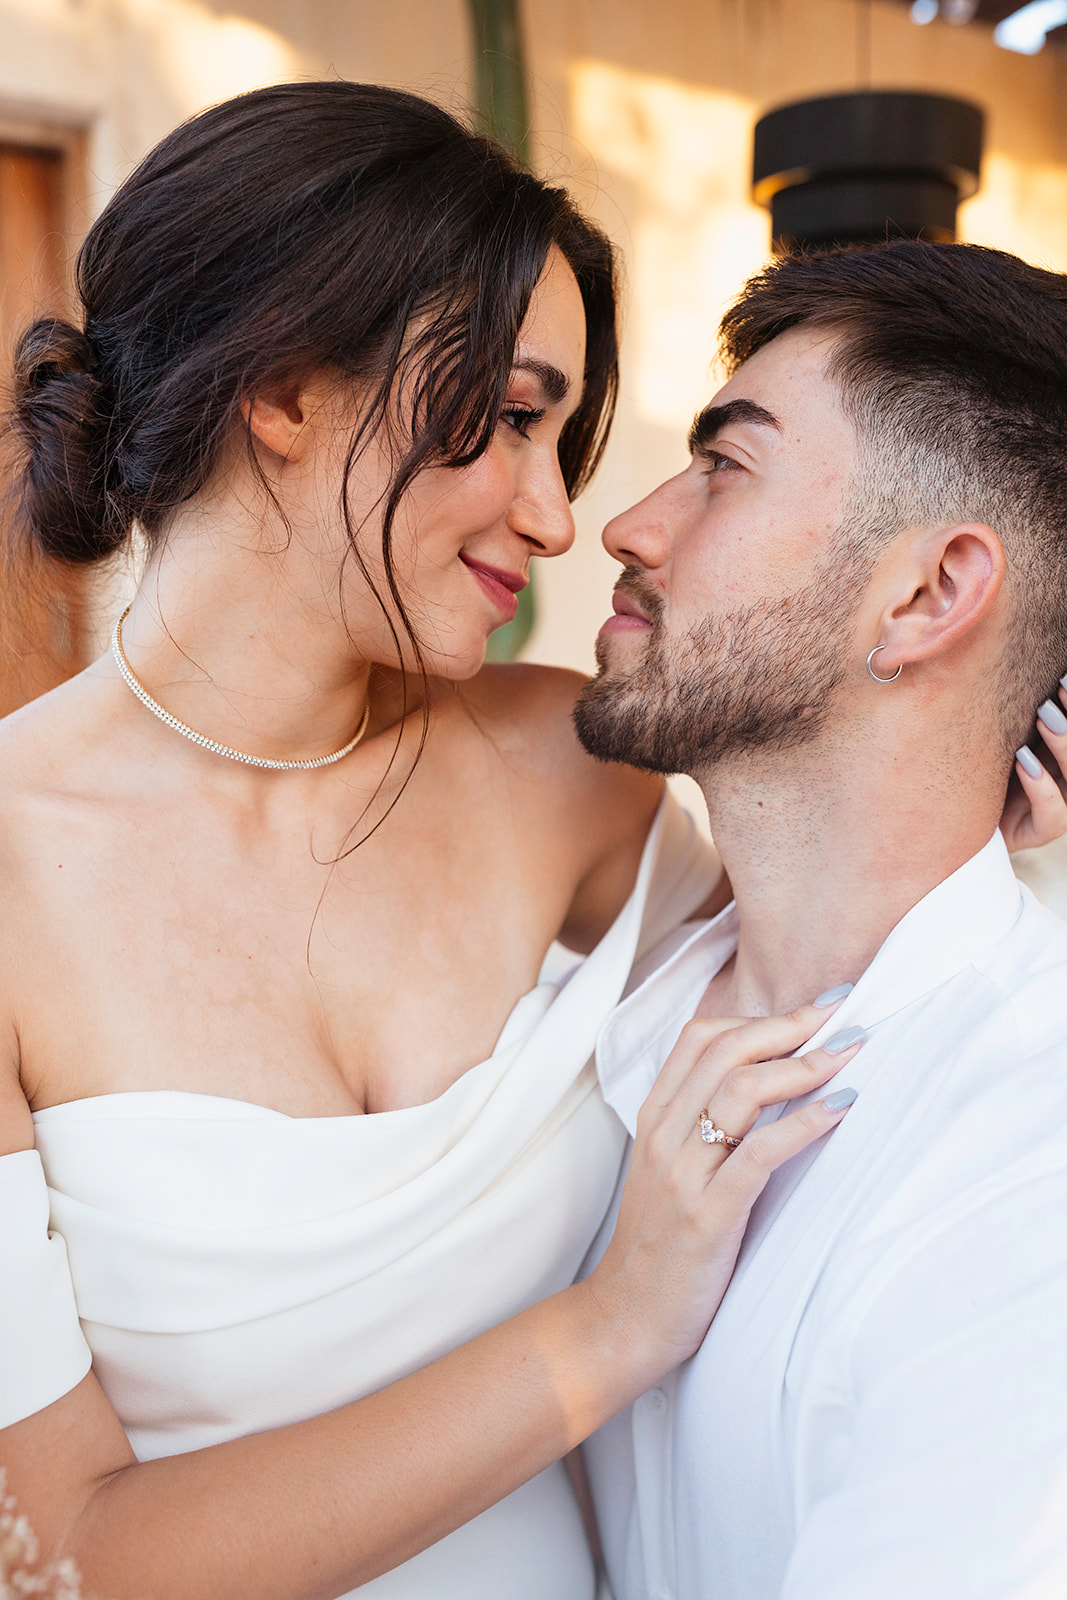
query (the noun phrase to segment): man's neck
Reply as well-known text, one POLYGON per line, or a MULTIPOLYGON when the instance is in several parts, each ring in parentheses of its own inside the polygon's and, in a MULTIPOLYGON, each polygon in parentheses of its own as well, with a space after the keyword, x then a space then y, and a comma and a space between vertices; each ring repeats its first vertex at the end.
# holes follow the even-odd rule
POLYGON ((995 782, 982 784, 972 769, 956 766, 949 755, 935 762, 870 739, 845 758, 842 741, 834 751, 812 745, 799 752, 761 754, 735 759, 699 776, 715 840, 734 889, 741 921, 737 955, 712 983, 701 1010, 710 1014, 754 1015, 783 1013, 838 985, 857 982, 894 926, 912 907, 988 842, 1000 813, 995 782), (906 784, 901 775, 910 771, 922 776, 906 784))

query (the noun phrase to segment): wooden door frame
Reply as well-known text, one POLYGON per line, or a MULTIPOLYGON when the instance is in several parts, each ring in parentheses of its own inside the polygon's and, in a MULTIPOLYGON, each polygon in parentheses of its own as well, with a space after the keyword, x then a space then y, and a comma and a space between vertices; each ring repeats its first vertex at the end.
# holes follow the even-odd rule
POLYGON ((62 176, 61 207, 65 238, 69 246, 68 289, 72 287, 71 272, 74 256, 89 226, 89 208, 88 153, 93 117, 87 113, 69 112, 31 102, 22 102, 0 96, 0 144, 60 155, 62 176))
MULTIPOLYGON (((22 549, 14 538, 5 538, 0 553, 0 716, 80 671, 95 654, 94 598, 98 578, 94 570, 55 562, 22 549)), ((73 269, 75 255, 89 224, 88 148, 92 119, 89 114, 0 97, 0 144, 60 156, 60 213, 66 258, 62 295, 67 311, 74 310, 73 269)))

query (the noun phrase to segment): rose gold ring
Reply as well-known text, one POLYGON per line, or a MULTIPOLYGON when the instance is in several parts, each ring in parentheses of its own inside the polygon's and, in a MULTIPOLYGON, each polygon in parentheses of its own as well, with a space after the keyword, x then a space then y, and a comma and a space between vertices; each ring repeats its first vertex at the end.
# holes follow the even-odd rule
POLYGON ((742 1141, 743 1136, 740 1138, 731 1136, 717 1126, 709 1116, 707 1110, 703 1109, 699 1114, 698 1121, 702 1140, 708 1144, 722 1144, 731 1149, 736 1148, 742 1141))

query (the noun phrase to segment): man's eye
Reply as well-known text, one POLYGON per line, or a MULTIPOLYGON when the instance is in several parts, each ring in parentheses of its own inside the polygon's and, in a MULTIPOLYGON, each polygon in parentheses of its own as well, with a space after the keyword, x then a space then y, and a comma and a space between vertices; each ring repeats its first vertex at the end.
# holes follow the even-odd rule
POLYGON ((717 475, 727 470, 737 468, 738 464, 734 459, 713 450, 709 450, 704 453, 705 472, 708 476, 717 475))
POLYGON ((545 410, 521 406, 509 406, 502 411, 501 418, 507 425, 522 436, 527 438, 529 428, 544 419, 545 410))

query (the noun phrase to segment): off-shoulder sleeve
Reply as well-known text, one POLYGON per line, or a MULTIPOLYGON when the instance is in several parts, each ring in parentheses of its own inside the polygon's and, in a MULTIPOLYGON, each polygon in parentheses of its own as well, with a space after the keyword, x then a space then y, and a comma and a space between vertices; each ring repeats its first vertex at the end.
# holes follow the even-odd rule
POLYGON ((38 1412, 71 1390, 84 1376, 91 1365, 91 1355, 80 1326, 67 1259, 66 1247, 61 1237, 49 1234, 49 1197, 39 1153, 31 1150, 0 1157, 0 1428, 38 1412))

